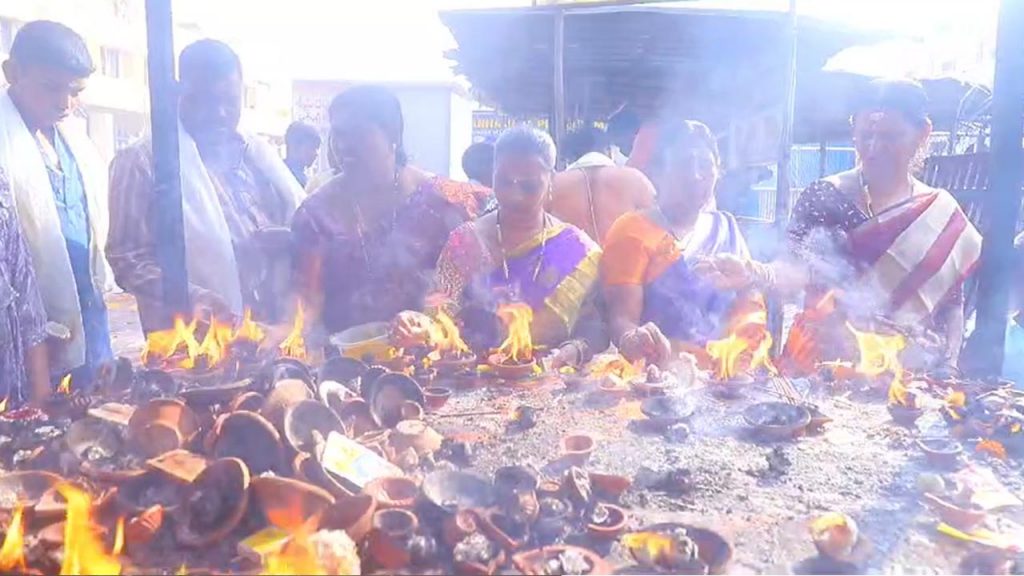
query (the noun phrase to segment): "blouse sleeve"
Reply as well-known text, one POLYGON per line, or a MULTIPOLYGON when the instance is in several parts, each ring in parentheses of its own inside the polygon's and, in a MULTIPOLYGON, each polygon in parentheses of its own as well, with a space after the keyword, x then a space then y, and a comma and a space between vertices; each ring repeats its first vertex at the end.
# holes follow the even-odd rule
POLYGON ((833 185, 823 181, 818 181, 813 183, 800 194, 793 208, 788 231, 788 236, 791 243, 798 246, 802 244, 810 231, 816 227, 821 226, 825 221, 825 196, 833 185))
POLYGON ((456 313, 461 306, 464 292, 471 279, 472 271, 479 268, 484 258, 483 249, 476 237, 473 222, 462 225, 452 231, 439 257, 437 264, 436 286, 444 301, 436 303, 452 313, 456 313))
POLYGON ((602 283, 606 286, 627 285, 642 285, 650 262, 650 256, 643 241, 643 237, 636 231, 638 214, 628 214, 619 219, 613 224, 606 237, 601 266, 602 283))

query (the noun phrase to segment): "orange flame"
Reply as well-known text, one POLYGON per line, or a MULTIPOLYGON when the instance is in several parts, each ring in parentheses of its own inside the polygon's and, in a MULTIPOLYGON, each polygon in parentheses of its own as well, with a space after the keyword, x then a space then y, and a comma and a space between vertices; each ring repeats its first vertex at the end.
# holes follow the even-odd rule
POLYGON ((23 572, 27 569, 24 554, 24 528, 23 519, 24 507, 22 503, 17 503, 11 521, 7 529, 3 544, 0 548, 0 572, 23 572))
POLYGON ((261 327, 252 319, 252 310, 246 306, 244 311, 242 321, 232 337, 232 341, 246 341, 258 344, 264 340, 265 334, 261 327))
POLYGON ((997 441, 989 439, 986 439, 979 442, 975 447, 975 451, 981 453, 986 453, 995 458, 1002 460, 1007 460, 1007 453, 1003 444, 997 441))
POLYGON ((778 370, 771 360, 770 353, 773 343, 770 333, 765 331, 757 348, 753 351, 748 370, 751 372, 762 366, 769 374, 778 375, 778 370))
POLYGON ((69 373, 62 378, 60 383, 57 389, 58 394, 66 395, 70 395, 71 390, 70 386, 71 382, 71 374, 69 373))
POLYGON ((469 347, 462 338, 459 329, 451 317, 447 315, 444 311, 438 310, 435 318, 435 322, 431 332, 431 338, 438 352, 456 355, 469 352, 469 347))
POLYGON ((304 327, 304 308, 303 303, 299 300, 293 323, 292 330, 279 347, 281 354, 284 356, 300 359, 305 359, 307 355, 303 333, 304 327))
POLYGON ((510 359, 516 362, 530 362, 533 358, 533 350, 532 335, 530 331, 530 327, 533 320, 533 311, 528 305, 521 303, 514 303, 500 306, 497 314, 508 330, 508 335, 506 339, 499 347, 497 351, 500 356, 506 359, 510 359))
POLYGON ((321 564, 309 538, 312 524, 318 518, 312 518, 307 522, 298 526, 294 534, 280 550, 269 553, 266 558, 262 576, 280 576, 296 574, 313 575, 326 575, 327 571, 321 564))
POLYGON ((147 364, 152 360, 167 360, 179 352, 183 352, 190 358, 194 358, 198 352, 200 345, 195 336, 195 332, 198 320, 194 319, 187 325, 181 315, 175 317, 174 324, 171 329, 148 333, 146 344, 141 357, 143 365, 147 364))
MULTIPOLYGON (((67 502, 66 520, 65 524, 63 560, 60 575, 73 575, 94 576, 120 574, 122 565, 114 554, 108 554, 98 536, 91 519, 92 500, 87 493, 67 483, 57 484, 57 489, 67 502)), ((123 543, 123 526, 119 528, 120 539, 123 543)))
POLYGON ((654 532, 641 532, 624 535, 621 539, 622 544, 640 557, 645 557, 651 563, 657 565, 666 564, 665 560, 673 555, 676 545, 674 540, 670 535, 654 532))
POLYGON ((870 377, 878 377, 887 371, 899 375, 902 371, 899 355, 906 346, 906 339, 902 334, 886 335, 860 331, 854 328, 851 324, 847 323, 847 327, 855 335, 860 355, 860 359, 855 369, 860 374, 870 377))
POLYGON ((1010 429, 1011 433, 1012 434, 1016 434, 1020 433, 1022 429, 1022 425, 1019 423, 1016 423, 1012 424, 1010 429))
POLYGON ((228 354, 228 350, 232 337, 232 329, 230 325, 219 320, 214 316, 202 342, 194 352, 190 349, 187 357, 181 361, 180 366, 185 369, 193 369, 197 367, 200 359, 205 359, 205 367, 212 368, 219 365, 225 360, 228 354))
POLYGON ((724 339, 706 342, 706 350, 710 357, 717 363, 716 375, 719 380, 729 380, 738 374, 737 364, 741 355, 748 349, 748 341, 733 333, 724 339))
POLYGON ((909 394, 907 388, 902 384, 901 377, 898 373, 894 378, 888 390, 888 404, 894 406, 901 406, 909 408, 916 408, 915 402, 909 394))
POLYGON ((942 409, 954 420, 962 420, 962 415, 957 411, 964 408, 966 403, 966 396, 964 392, 960 391, 953 391, 948 394, 945 399, 945 405, 942 409))
POLYGON ((118 518, 116 525, 115 535, 112 553, 115 556, 119 555, 123 552, 125 540, 125 519, 123 516, 118 518))
POLYGON ((186 563, 185 564, 184 561, 175 574, 175 576, 186 576, 188 575, 186 563))
POLYGON ((7 396, 1 401, 0 402, 0 414, 6 412, 9 396, 7 396))
POLYGON ((589 375, 593 377, 608 377, 619 387, 624 387, 628 382, 644 375, 645 362, 642 358, 635 363, 631 363, 620 355, 609 355, 597 356, 591 363, 588 368, 589 375))

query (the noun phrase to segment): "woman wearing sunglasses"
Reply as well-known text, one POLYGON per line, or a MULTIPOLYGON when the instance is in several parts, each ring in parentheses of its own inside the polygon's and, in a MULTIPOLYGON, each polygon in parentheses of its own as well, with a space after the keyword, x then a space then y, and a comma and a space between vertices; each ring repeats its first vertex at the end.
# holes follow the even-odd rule
POLYGON ((647 174, 657 190, 656 203, 652 208, 620 216, 608 233, 602 265, 602 281, 609 312, 610 331, 622 354, 630 360, 643 359, 660 365, 670 361, 675 351, 694 351, 708 339, 721 337, 736 326, 728 326, 730 318, 742 318, 744 322, 762 328, 765 321, 763 310, 763 302, 758 294, 720 290, 698 274, 707 257, 723 253, 749 258, 747 245, 732 214, 710 210, 719 173, 719 155, 717 141, 706 125, 695 121, 671 120, 648 125, 638 135, 630 162, 647 174))
MULTIPOLYGON (((467 342, 476 350, 497 346, 506 335, 494 312, 502 303, 519 302, 529 305, 533 311, 532 334, 534 344, 556 347, 556 363, 579 364, 593 352, 603 350, 604 328, 591 296, 598 273, 600 249, 584 232, 553 217, 544 208, 551 190, 556 155, 555 146, 547 134, 528 127, 517 127, 506 131, 495 144, 494 189, 498 209, 456 229, 451 235, 438 261, 438 285, 445 298, 442 304, 459 316, 467 342)), ((429 321, 422 313, 405 312, 396 319, 394 335, 400 343, 422 338, 429 321)))

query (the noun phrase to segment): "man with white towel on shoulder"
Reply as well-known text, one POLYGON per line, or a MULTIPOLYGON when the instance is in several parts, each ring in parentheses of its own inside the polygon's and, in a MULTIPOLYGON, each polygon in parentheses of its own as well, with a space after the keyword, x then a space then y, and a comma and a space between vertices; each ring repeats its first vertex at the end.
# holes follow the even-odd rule
POLYGON ((106 270, 102 247, 106 236, 107 201, 107 177, 105 167, 83 127, 68 121, 95 67, 83 38, 66 26, 49 20, 25 23, 12 42, 9 59, 3 63, 3 73, 10 87, 0 93, 0 166, 9 177, 14 203, 30 251, 51 332, 50 369, 55 381, 70 372, 74 388, 89 388, 102 366, 108 364, 112 357, 107 311, 103 298, 106 270))
MULTIPOLYGON (((283 294, 275 292, 275 274, 290 251, 288 224, 304 193, 271 145, 238 129, 242 105, 242 67, 236 52, 220 41, 204 39, 185 47, 179 57, 179 152, 189 298, 201 321, 214 314, 223 319, 241 316, 246 307, 252 310, 257 320, 273 320, 283 294)), ((151 138, 147 138, 119 152, 110 168, 110 232, 106 251, 118 285, 135 296, 144 333, 173 327, 173 312, 164 306, 162 276, 156 248, 161 239, 154 234, 153 210, 155 190, 151 138)))

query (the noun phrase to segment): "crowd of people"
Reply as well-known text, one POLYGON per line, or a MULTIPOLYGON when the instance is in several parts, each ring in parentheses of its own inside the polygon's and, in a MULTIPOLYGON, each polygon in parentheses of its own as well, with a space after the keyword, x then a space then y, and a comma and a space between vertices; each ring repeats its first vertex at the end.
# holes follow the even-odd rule
MULTIPOLYGON (((284 161, 265 141, 240 129, 243 66, 229 45, 205 39, 185 47, 179 58, 179 154, 189 297, 195 316, 237 318, 250 309, 259 321, 280 322, 302 301, 312 332, 326 335, 369 322, 390 322, 396 346, 428 340, 438 310, 456 318, 469 345, 483 351, 505 338, 497 309, 510 301, 531 307, 533 341, 550 349, 554 365, 578 365, 613 345, 628 359, 663 364, 752 323, 764 325, 765 295, 805 298, 781 357, 787 370, 805 374, 821 361, 852 357, 856 350, 847 322, 866 326, 877 320, 915 332, 922 364, 955 367, 964 331, 963 284, 979 260, 981 237, 951 195, 915 179, 915 164, 931 133, 924 90, 912 81, 877 81, 850 121, 858 166, 810 185, 795 203, 785 249, 773 262, 754 261, 735 217, 716 208, 715 189, 723 168, 716 137, 704 123, 679 118, 621 119, 606 133, 584 129, 564 143, 567 168, 559 172, 555 144, 546 133, 524 126, 509 129, 492 144, 475 144, 462 160, 470 182, 459 182, 416 168, 404 147, 400 101, 386 88, 360 84, 337 95, 328 107, 327 170, 308 176, 322 142, 316 128, 296 124, 287 131, 284 161)), ((170 328, 174 312, 166 308, 154 221, 157 196, 151 139, 145 138, 118 153, 107 172, 85 136, 68 118, 94 67, 83 39, 64 25, 38 20, 20 28, 3 69, 10 86, 0 94, 0 352, 7 397, 13 402, 43 402, 58 379, 71 373, 75 387, 87 387, 109 369, 112 354, 104 295, 111 279, 137 301, 144 332, 170 328)))

